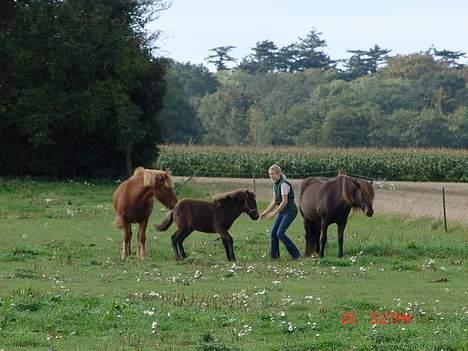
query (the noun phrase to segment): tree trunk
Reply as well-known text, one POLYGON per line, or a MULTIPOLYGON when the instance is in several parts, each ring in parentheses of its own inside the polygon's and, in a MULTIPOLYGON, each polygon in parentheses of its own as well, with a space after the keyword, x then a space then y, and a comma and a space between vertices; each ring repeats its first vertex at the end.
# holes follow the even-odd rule
POLYGON ((130 144, 128 144, 125 152, 126 162, 126 171, 129 176, 132 174, 133 165, 132 164, 132 145, 130 144))

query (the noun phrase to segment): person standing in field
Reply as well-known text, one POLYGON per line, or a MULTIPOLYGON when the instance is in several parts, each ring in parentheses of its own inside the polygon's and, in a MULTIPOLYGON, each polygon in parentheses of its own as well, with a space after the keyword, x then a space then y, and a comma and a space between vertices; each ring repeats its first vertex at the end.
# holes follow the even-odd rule
POLYGON ((273 181, 273 197, 272 201, 266 209, 260 215, 259 219, 277 217, 271 231, 271 250, 270 254, 273 259, 279 258, 279 241, 283 242, 286 248, 293 259, 297 259, 300 257, 300 253, 298 249, 291 239, 286 235, 286 231, 297 215, 298 211, 294 201, 294 192, 290 183, 289 183, 278 165, 274 164, 269 167, 268 171, 270 179, 273 181))

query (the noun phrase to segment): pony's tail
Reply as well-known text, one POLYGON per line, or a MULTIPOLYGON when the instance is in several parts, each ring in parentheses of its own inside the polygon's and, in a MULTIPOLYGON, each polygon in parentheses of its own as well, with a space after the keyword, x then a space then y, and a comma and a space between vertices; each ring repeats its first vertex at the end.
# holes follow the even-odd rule
POLYGON ((114 220, 113 225, 118 228, 122 228, 122 226, 123 228, 121 219, 118 215, 114 220))
POLYGON ((171 209, 166 216, 161 224, 155 224, 154 227, 156 231, 166 231, 171 225, 173 221, 173 212, 171 209))

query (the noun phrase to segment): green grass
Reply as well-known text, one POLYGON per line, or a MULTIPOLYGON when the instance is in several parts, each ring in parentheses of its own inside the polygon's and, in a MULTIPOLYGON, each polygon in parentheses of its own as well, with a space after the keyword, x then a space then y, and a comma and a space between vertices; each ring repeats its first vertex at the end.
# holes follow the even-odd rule
MULTIPOLYGON (((232 228, 238 262, 227 263, 222 245, 215 235, 193 233, 186 241, 187 261, 174 262, 170 241, 170 232, 156 234, 151 227, 148 231, 148 259, 142 262, 133 256, 124 262, 120 258, 121 233, 111 226, 114 216, 110 200, 115 184, 92 184, 80 182, 41 182, 29 180, 0 180, 0 350, 261 350, 468 350, 468 294, 466 261, 468 257, 468 228, 454 226, 447 235, 438 221, 429 219, 422 220, 376 215, 369 219, 355 212, 350 219, 345 238, 345 259, 337 259, 336 229, 332 226, 325 258, 290 261, 283 246, 281 260, 273 261, 268 258, 270 221, 253 222, 243 215, 232 228), (369 315, 374 311, 381 313, 395 311, 411 313, 413 321, 408 324, 371 325, 369 315), (353 311, 358 319, 356 325, 342 325, 341 314, 353 311), (152 322, 157 322, 156 333, 152 333, 152 322)), ((178 198, 192 197, 205 198, 216 189, 183 187, 178 198)), ((297 218, 288 232, 303 252, 304 248, 301 219, 297 218)), ((165 214, 157 205, 150 223, 159 222, 165 214)), ((133 252, 137 238, 133 238, 133 252)))

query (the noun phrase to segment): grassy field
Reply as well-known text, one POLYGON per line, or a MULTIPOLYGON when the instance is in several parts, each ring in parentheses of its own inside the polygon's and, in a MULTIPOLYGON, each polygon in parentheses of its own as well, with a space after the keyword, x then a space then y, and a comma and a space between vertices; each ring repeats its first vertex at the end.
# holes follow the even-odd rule
MULTIPOLYGON (((86 182, 40 182, 29 180, 2 180, 0 184, 0 350, 196 350, 217 351, 242 350, 468 350, 468 290, 466 261, 468 257, 468 227, 453 227, 446 235, 439 220, 376 215, 370 219, 356 213, 351 216, 345 239, 345 259, 337 259, 336 230, 332 228, 325 258, 290 261, 283 246, 281 260, 273 261, 268 258, 270 221, 253 222, 243 215, 232 229, 238 261, 234 264, 227 262, 221 242, 213 235, 194 233, 186 241, 187 261, 176 263, 173 259, 169 232, 155 234, 151 227, 148 233, 148 259, 141 262, 133 256, 124 262, 120 258, 121 233, 111 225, 114 217, 110 199, 116 184, 90 184, 86 182), (391 311, 411 314, 411 323, 380 324, 391 311), (344 313, 353 313, 356 319, 354 324, 343 324, 344 313), (373 312, 379 316, 379 324, 371 324, 373 312)), ((214 189, 212 184, 208 187, 184 187, 178 194, 179 198, 191 197, 206 198, 214 189)), ((301 219, 297 218, 289 232, 303 252, 304 246, 301 219)), ((158 205, 153 214, 151 224, 160 221, 165 214, 158 205)))

